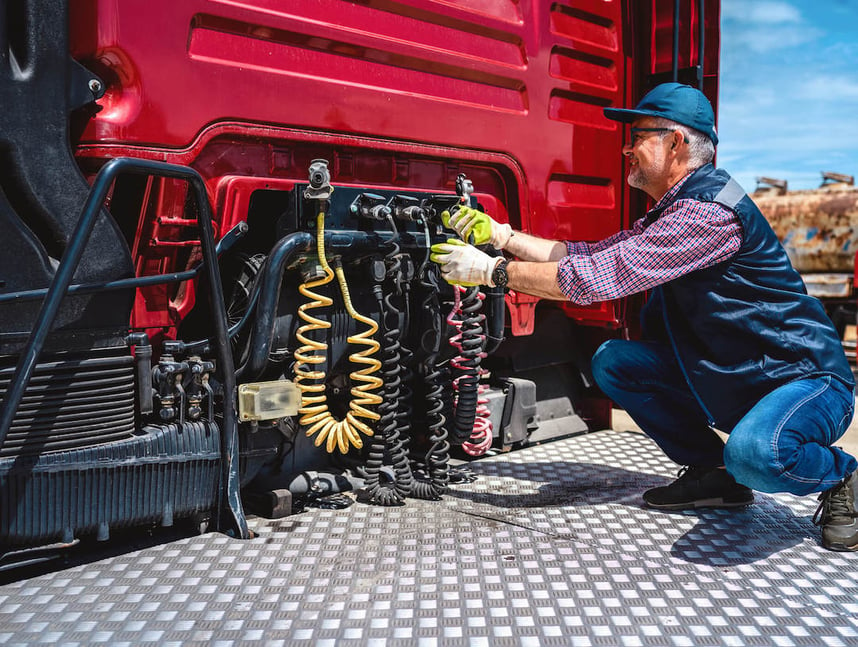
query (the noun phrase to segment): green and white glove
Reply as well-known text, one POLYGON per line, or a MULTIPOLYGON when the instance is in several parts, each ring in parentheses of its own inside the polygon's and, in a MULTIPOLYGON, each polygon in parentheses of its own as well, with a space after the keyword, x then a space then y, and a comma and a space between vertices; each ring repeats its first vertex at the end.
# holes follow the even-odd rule
POLYGON ((466 287, 471 286, 483 285, 494 287, 492 280, 492 275, 496 267, 503 259, 502 257, 492 257, 461 240, 452 238, 443 243, 437 243, 431 247, 430 259, 439 264, 442 277, 449 283, 466 287))
POLYGON ((511 226, 506 223, 502 224, 497 222, 486 214, 476 209, 463 206, 451 216, 448 211, 441 212, 442 221, 445 226, 456 231, 463 240, 468 241, 470 234, 474 236, 474 244, 479 245, 489 243, 496 249, 501 250, 507 245, 513 233, 511 226))

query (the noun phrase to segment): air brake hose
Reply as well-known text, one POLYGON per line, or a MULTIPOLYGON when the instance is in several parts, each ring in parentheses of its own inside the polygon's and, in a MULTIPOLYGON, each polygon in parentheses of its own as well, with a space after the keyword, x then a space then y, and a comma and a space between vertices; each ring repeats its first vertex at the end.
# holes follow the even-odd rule
MULTIPOLYGON (((424 394, 426 423, 430 436, 430 446, 424 458, 424 478, 420 478, 420 473, 416 472, 411 494, 414 498, 437 500, 447 491, 449 483, 448 463, 450 446, 445 425, 443 390, 440 371, 437 364, 437 358, 440 351, 441 331, 441 314, 438 296, 439 282, 439 270, 436 264, 429 265, 424 261, 420 269, 420 286, 422 291, 421 310, 423 317, 422 325, 421 350, 425 355, 419 365, 424 385, 424 394)), ((424 222, 427 250, 429 249, 429 237, 428 224, 424 222)))
POLYGON ((483 335, 479 311, 481 303, 477 295, 479 291, 476 287, 463 289, 460 301, 459 292, 460 288, 455 287, 456 301, 453 309, 447 319, 448 323, 455 327, 458 331, 449 341, 460 353, 450 362, 454 370, 453 382, 457 395, 454 411, 452 442, 459 444, 468 442, 473 432, 478 400, 479 367, 485 339, 483 335))
MULTIPOLYGON (((489 372, 478 363, 477 368, 478 379, 477 396, 477 404, 473 426, 470 438, 462 444, 463 450, 471 456, 482 456, 488 451, 493 441, 493 427, 490 416, 491 412, 487 405, 489 401, 483 394, 489 388, 480 381, 489 372)), ((486 357, 486 336, 482 336, 482 351, 478 357, 480 361, 486 357)), ((485 329, 485 315, 478 312, 478 318, 481 329, 485 329)), ((482 303, 486 297, 483 292, 478 292, 477 296, 482 303)))
MULTIPOLYGON (((347 414, 347 420, 366 429, 366 425, 354 419, 359 416, 376 422, 379 418, 379 414, 366 408, 368 406, 376 406, 382 403, 382 397, 372 391, 379 389, 383 386, 383 380, 374 375, 382 366, 380 361, 372 357, 380 348, 380 344, 372 338, 378 330, 378 325, 375 321, 358 313, 354 308, 350 298, 349 291, 342 266, 337 258, 335 262, 335 272, 348 314, 355 320, 366 325, 367 329, 363 332, 347 338, 348 343, 354 345, 362 345, 367 348, 350 354, 349 358, 352 363, 365 365, 362 369, 351 372, 350 379, 354 382, 363 382, 349 391, 354 398, 350 401, 350 410, 347 414)), ((370 428, 368 435, 373 435, 370 428)))
MULTIPOLYGON (((381 505, 390 506, 400 504, 411 492, 413 485, 413 477, 405 443, 401 433, 401 420, 397 413, 402 404, 402 385, 403 371, 400 339, 402 335, 399 325, 401 313, 392 301, 392 293, 384 295, 380 284, 375 284, 374 291, 382 317, 384 344, 382 373, 384 377, 383 401, 379 408, 380 417, 377 436, 371 442, 365 468, 366 473, 365 486, 371 500, 381 505), (393 483, 381 483, 381 469, 386 455, 395 470, 393 483)), ((389 219, 394 235, 389 242, 391 248, 385 257, 390 263, 388 272, 392 277, 397 294, 401 293, 402 272, 395 224, 389 219)))
POLYGON ((331 282, 335 275, 327 261, 324 246, 324 227, 325 212, 323 208, 317 217, 317 254, 324 276, 299 285, 299 292, 310 300, 298 307, 298 316, 305 322, 295 334, 302 345, 295 352, 295 382, 301 392, 300 423, 307 427, 306 436, 317 434, 314 444, 319 447, 324 443, 328 452, 332 453, 337 449, 345 455, 351 447, 360 448, 364 445, 359 433, 371 436, 375 433, 361 418, 375 422, 381 416, 367 407, 380 404, 382 400, 378 394, 371 392, 382 387, 382 380, 372 375, 381 368, 381 363, 372 357, 380 347, 371 337, 379 330, 377 324, 372 320, 357 313, 352 304, 342 268, 338 266, 336 274, 347 311, 352 318, 368 327, 366 331, 348 338, 349 343, 366 346, 362 350, 352 354, 348 359, 364 367, 350 375, 351 380, 363 383, 351 389, 352 396, 345 419, 338 421, 328 409, 325 382, 325 372, 311 368, 326 361, 327 343, 306 337, 311 331, 331 328, 331 324, 308 313, 309 310, 332 305, 332 299, 311 290, 331 282))
MULTIPOLYGON (((414 393, 412 387, 414 376, 413 366, 414 354, 405 344, 411 325, 411 281, 413 277, 413 266, 409 255, 399 255, 399 249, 396 245, 396 274, 394 275, 395 291, 402 309, 398 310, 394 307, 389 308, 390 315, 395 315, 400 331, 396 336, 399 344, 399 360, 398 364, 399 390, 395 411, 396 429, 402 447, 397 455, 391 457, 394 463, 404 465, 403 473, 410 483, 413 476, 408 458, 412 432, 413 406, 414 393)), ((387 219, 395 239, 399 234, 392 216, 388 215, 387 219)))

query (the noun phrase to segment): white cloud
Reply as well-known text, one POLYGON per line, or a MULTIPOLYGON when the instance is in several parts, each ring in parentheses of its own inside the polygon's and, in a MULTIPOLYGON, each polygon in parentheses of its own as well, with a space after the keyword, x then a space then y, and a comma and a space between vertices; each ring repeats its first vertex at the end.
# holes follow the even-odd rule
POLYGON ((722 47, 727 49, 727 55, 734 48, 741 52, 748 50, 754 53, 762 53, 793 48, 807 44, 819 38, 823 33, 819 30, 810 26, 796 7, 787 2, 749 2, 742 0, 724 0, 722 7, 722 47))
POLYGON ((798 84, 790 94, 798 99, 824 100, 827 104, 834 105, 843 101, 858 101, 858 79, 846 77, 830 76, 817 76, 798 84))
POLYGON ((743 29, 736 32, 732 44, 748 49, 753 52, 768 52, 776 50, 785 50, 812 42, 823 34, 818 30, 802 26, 774 27, 743 29))
POLYGON ((750 2, 746 0, 724 0, 722 7, 722 18, 739 22, 768 25, 789 23, 798 24, 803 22, 801 14, 796 7, 786 2, 767 1, 763 2, 750 2))

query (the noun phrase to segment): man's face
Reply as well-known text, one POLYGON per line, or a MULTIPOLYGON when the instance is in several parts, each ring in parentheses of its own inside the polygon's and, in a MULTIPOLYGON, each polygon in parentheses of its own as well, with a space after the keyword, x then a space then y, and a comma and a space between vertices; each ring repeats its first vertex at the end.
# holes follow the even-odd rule
POLYGON ((628 157, 630 167, 627 180, 630 186, 647 191, 661 185, 669 174, 669 163, 668 154, 670 129, 646 130, 635 129, 653 129, 657 128, 653 119, 648 117, 633 121, 631 141, 624 145, 622 153, 628 157))

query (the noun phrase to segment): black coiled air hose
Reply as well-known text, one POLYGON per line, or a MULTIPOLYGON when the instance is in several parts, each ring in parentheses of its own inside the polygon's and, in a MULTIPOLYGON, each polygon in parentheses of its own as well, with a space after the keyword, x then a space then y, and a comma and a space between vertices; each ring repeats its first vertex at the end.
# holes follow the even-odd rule
POLYGON ((453 363, 453 379, 458 380, 457 385, 458 397, 454 415, 452 434, 452 443, 461 444, 469 440, 473 431, 477 407, 480 363, 485 344, 485 336, 483 330, 483 322, 485 318, 481 313, 481 302, 478 296, 479 287, 469 287, 464 291, 461 301, 460 356, 453 363))
MULTIPOLYGON (((413 485, 413 478, 407 452, 399 432, 397 416, 400 400, 401 375, 402 371, 399 339, 402 333, 399 327, 400 311, 393 303, 391 292, 384 296, 380 284, 373 289, 381 314, 384 342, 381 374, 384 382, 382 393, 383 400, 378 409, 380 418, 377 424, 377 432, 370 445, 365 468, 366 477, 365 484, 367 493, 371 501, 384 506, 400 505, 410 493, 413 485), (381 470, 386 457, 392 466, 394 473, 393 483, 381 483, 381 470)), ((401 263, 398 257, 399 247, 394 238, 391 242, 391 250, 385 257, 390 262, 389 273, 393 276, 396 292, 401 292, 401 263)))
POLYGON ((450 446, 445 425, 443 390, 440 370, 437 365, 437 358, 440 350, 442 317, 438 297, 439 286, 438 281, 439 269, 434 265, 425 265, 421 274, 420 285, 422 294, 421 305, 421 312, 424 324, 421 338, 421 350, 425 355, 419 366, 419 372, 423 378, 426 422, 430 435, 430 446, 425 456, 425 479, 420 478, 419 473, 415 473, 415 480, 412 490, 412 497, 436 501, 447 491, 449 483, 448 463, 450 456, 450 446))
MULTIPOLYGON (((414 392, 412 386, 414 375, 413 367, 414 355, 404 344, 405 335, 400 335, 399 361, 400 371, 400 380, 398 404, 396 411, 397 432, 402 443, 403 453, 408 457, 411 438, 413 414, 414 416, 413 403, 414 392)), ((407 282, 403 286, 403 298, 405 306, 403 313, 401 328, 404 332, 410 329, 410 310, 409 305, 410 293, 407 282)))

